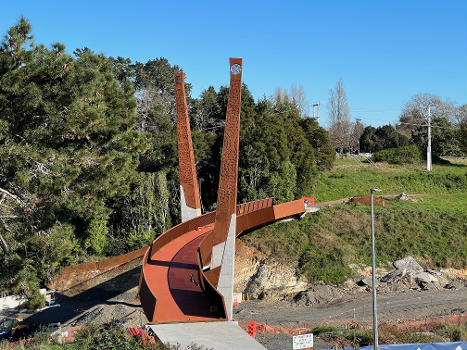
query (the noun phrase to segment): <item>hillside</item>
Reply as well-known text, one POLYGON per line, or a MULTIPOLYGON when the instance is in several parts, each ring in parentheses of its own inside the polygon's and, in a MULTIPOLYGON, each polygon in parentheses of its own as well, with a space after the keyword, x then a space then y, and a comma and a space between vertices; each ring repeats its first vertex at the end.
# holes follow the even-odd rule
MULTIPOLYGON (((334 170, 322 174, 318 177, 313 194, 319 203, 359 195, 368 195, 370 187, 380 187, 383 191, 383 197, 404 192, 411 195, 411 200, 407 201, 389 199, 389 206, 375 208, 375 220, 377 263, 381 266, 387 266, 391 262, 410 254, 427 267, 438 268, 452 267, 460 269, 466 267, 466 252, 464 248, 466 239, 466 163, 454 163, 443 165, 435 165, 432 173, 425 173, 423 165, 399 166, 379 163, 375 164, 364 163, 357 158, 337 160, 334 170)), ((243 241, 276 260, 295 266, 298 275, 304 275, 309 281, 320 280, 330 283, 340 284, 353 275, 352 267, 369 265, 371 260, 370 223, 370 207, 361 205, 340 204, 322 210, 299 221, 275 224, 258 230, 243 237, 243 241)))

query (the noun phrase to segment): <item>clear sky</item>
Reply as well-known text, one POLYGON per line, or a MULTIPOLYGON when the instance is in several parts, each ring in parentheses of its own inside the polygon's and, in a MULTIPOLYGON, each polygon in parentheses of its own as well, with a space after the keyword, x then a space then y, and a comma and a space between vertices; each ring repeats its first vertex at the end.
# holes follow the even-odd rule
POLYGON ((361 117, 364 124, 376 126, 395 122, 404 103, 417 93, 432 93, 459 104, 467 103, 467 1, 461 0, 311 1, 150 1, 87 0, 73 1, 4 1, 0 2, 0 32, 4 34, 23 15, 30 20, 37 43, 51 44, 55 42, 63 42, 70 53, 76 48, 87 47, 110 56, 121 56, 144 62, 150 59, 165 57, 173 64, 181 66, 193 86, 193 98, 212 84, 216 88, 229 83, 228 57, 240 57, 244 59, 243 79, 256 99, 272 95, 276 87, 289 88, 293 84, 302 85, 309 101, 321 103, 321 121, 326 124, 329 92, 340 76, 344 79, 352 118, 361 117))

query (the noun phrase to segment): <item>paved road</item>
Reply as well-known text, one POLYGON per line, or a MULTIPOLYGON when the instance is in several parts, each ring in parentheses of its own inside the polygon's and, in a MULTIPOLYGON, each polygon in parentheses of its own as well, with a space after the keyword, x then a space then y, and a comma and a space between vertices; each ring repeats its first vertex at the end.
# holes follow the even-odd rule
MULTIPOLYGON (((311 306, 297 306, 287 302, 267 303, 259 301, 246 301, 234 309, 234 318, 248 321, 252 320, 273 325, 285 325, 304 321, 314 323, 332 322, 343 323, 354 318, 354 308, 355 310, 355 319, 359 321, 371 322, 372 316, 371 293, 365 293, 356 296, 352 299, 326 306, 319 305, 311 306)), ((467 287, 455 290, 429 291, 408 291, 404 293, 387 294, 378 296, 378 317, 382 322, 400 319, 403 320, 417 318, 444 316, 455 314, 465 314, 467 307, 467 287)))

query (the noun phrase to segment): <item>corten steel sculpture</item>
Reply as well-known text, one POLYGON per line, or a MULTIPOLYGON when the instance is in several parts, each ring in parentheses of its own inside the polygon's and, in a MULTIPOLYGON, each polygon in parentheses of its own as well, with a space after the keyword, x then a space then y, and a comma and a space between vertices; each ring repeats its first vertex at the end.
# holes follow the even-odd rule
POLYGON ((239 143, 240 125, 241 93, 242 59, 230 58, 230 84, 226 118, 221 164, 215 222, 213 231, 204 239, 204 249, 212 253, 209 265, 210 271, 208 278, 224 298, 228 318, 231 319, 232 313, 232 307, 235 253, 236 223, 237 184, 238 168, 239 143))
MULTIPOLYGON (((239 205, 236 205, 240 119, 242 59, 230 59, 230 85, 218 195, 217 211, 194 217, 166 231, 155 240, 146 252, 143 260, 139 288, 140 299, 144 311, 150 323, 187 322, 227 320, 232 318, 232 299, 235 249, 235 237, 248 230, 268 224, 280 219, 302 214, 308 210, 309 197, 273 206, 273 198, 264 199, 239 205)), ((177 94, 177 117, 181 110, 185 126, 179 129, 179 148, 188 147, 192 151, 182 155, 186 157, 183 166, 191 169, 189 183, 195 184, 196 178, 187 113, 181 85, 178 86, 181 96, 177 94), (180 138, 180 130, 188 136, 180 138)), ((183 75, 179 80, 175 77, 176 91, 177 84, 183 84, 183 75)), ((180 182, 185 181, 180 171, 180 182)))
POLYGON ((182 222, 193 218, 201 214, 201 209, 198 186, 192 141, 190 126, 188 115, 185 90, 185 73, 181 72, 174 75, 175 85, 176 108, 177 122, 178 144, 179 167, 180 189, 181 217, 182 222))

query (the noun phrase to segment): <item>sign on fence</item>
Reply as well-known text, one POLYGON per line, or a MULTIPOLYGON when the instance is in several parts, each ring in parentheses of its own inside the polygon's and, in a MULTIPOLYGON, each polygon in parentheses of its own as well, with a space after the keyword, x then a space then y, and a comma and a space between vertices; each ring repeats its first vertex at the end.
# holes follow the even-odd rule
POLYGON ((307 334, 297 335, 293 336, 293 348, 294 350, 299 349, 312 348, 313 346, 313 333, 311 333, 307 334))

